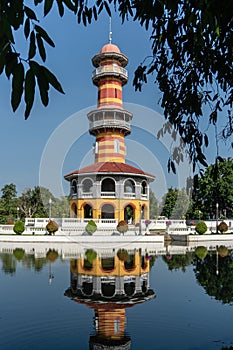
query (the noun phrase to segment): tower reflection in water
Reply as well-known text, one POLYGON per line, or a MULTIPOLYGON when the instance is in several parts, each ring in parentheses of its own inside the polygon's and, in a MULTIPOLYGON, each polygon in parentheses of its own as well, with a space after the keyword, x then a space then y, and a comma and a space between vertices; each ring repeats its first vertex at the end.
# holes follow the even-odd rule
POLYGON ((88 249, 83 257, 71 260, 70 265, 70 287, 66 290, 65 295, 75 301, 86 305, 94 310, 95 316, 95 334, 90 336, 90 350, 109 349, 130 349, 131 341, 130 337, 126 333, 126 309, 135 305, 146 301, 155 298, 155 292, 150 288, 149 279, 149 275, 152 257, 142 254, 141 250, 131 250, 120 249, 116 252, 109 253, 101 252, 96 253, 93 249, 88 249))

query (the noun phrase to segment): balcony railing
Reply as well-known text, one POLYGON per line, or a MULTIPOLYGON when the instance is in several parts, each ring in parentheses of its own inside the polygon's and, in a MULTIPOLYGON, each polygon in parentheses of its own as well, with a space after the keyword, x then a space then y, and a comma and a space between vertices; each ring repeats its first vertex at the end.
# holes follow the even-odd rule
POLYGON ((135 198, 135 193, 133 193, 125 192, 124 194, 124 198, 135 198))
POLYGON ((130 130, 130 124, 129 122, 109 119, 104 119, 106 120, 97 120, 89 123, 89 128, 91 129, 101 127, 124 127, 122 128, 126 129, 130 130))
POLYGON ((92 74, 92 78, 94 81, 97 77, 98 78, 103 75, 109 75, 113 74, 115 75, 119 75, 127 80, 128 78, 128 71, 122 67, 115 65, 104 65, 106 66, 101 66, 96 68, 93 72, 92 74))
POLYGON ((114 192, 101 192, 101 197, 115 198, 116 197, 116 193, 114 192))
POLYGON ((82 192, 81 195, 82 198, 92 198, 93 196, 93 192, 82 192))

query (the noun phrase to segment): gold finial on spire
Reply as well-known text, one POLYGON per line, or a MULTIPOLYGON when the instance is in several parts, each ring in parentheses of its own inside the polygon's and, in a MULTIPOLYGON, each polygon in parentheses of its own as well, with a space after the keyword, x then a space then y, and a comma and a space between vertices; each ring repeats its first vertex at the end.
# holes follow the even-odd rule
POLYGON ((111 45, 112 41, 112 24, 111 17, 110 15, 109 28, 109 42, 111 45))

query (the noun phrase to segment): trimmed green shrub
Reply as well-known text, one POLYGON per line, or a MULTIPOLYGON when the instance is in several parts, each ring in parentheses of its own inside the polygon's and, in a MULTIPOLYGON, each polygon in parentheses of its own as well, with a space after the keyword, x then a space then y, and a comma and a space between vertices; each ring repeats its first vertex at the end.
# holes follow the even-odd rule
POLYGON ((128 259, 129 258, 129 254, 128 254, 127 250, 123 249, 119 249, 117 253, 117 258, 118 256, 119 260, 126 262, 128 259))
POLYGON ((23 259, 25 253, 24 249, 20 248, 16 248, 15 250, 14 248, 13 255, 16 259, 17 260, 19 261, 23 259))
POLYGON ((117 226, 117 231, 121 233, 123 233, 127 232, 128 228, 128 225, 126 221, 123 220, 119 222, 117 226))
POLYGON ((25 228, 24 222, 21 220, 17 220, 19 221, 16 221, 14 225, 13 230, 16 234, 20 235, 24 232, 25 228))
POLYGON ((59 227, 55 221, 51 220, 50 220, 46 226, 46 229, 49 233, 50 234, 54 235, 56 231, 57 231, 59 227))
POLYGON ((219 246, 217 249, 218 252, 221 257, 226 257, 228 254, 228 248, 224 246, 219 246))
POLYGON ((198 258, 202 260, 205 258, 208 253, 208 252, 207 248, 203 246, 200 246, 195 249, 195 253, 198 258))
POLYGON ((200 223, 199 221, 195 228, 195 230, 198 234, 202 235, 203 234, 207 231, 207 226, 204 221, 200 221, 200 223))
POLYGON ((96 251, 92 249, 88 249, 85 253, 86 258, 89 263, 92 264, 95 259, 96 259, 97 255, 96 251))
POLYGON ((95 222, 93 220, 89 220, 89 221, 86 226, 85 229, 86 232, 91 235, 97 230, 97 226, 95 222))
POLYGON ((218 226, 218 231, 222 232, 221 233, 221 234, 227 231, 228 231, 228 226, 223 220, 218 226))
POLYGON ((53 249, 49 249, 49 250, 46 255, 46 259, 50 261, 50 262, 54 262, 58 257, 59 255, 57 251, 53 249))

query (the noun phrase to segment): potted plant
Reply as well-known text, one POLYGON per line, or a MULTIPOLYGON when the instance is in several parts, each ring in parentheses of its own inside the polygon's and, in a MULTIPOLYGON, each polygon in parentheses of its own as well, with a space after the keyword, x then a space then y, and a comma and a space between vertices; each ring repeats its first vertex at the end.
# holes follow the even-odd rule
POLYGON ((97 230, 97 226, 95 222, 93 220, 89 220, 85 228, 85 231, 90 235, 91 235, 97 230))
POLYGON ((50 220, 46 226, 46 230, 48 231, 50 235, 55 235, 55 233, 58 229, 59 228, 56 222, 52 220, 50 220))
POLYGON ((128 228, 128 225, 126 221, 122 220, 118 223, 117 227, 117 231, 122 234, 125 234, 123 233, 127 232, 128 228))
POLYGON ((17 235, 21 235, 23 233, 25 229, 25 225, 23 221, 21 220, 17 220, 14 225, 13 230, 17 235))
POLYGON ((201 235, 206 233, 207 229, 207 226, 204 221, 199 221, 195 228, 195 230, 196 232, 201 235))

